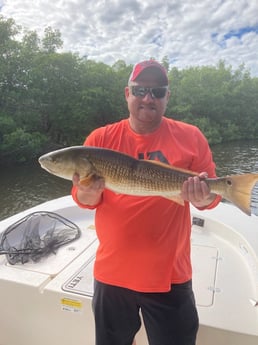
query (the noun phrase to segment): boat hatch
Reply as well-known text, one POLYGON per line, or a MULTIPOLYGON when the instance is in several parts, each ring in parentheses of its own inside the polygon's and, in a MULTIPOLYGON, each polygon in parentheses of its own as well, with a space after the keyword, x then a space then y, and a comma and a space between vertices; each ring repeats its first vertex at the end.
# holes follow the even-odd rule
MULTIPOLYGON (((193 272, 193 283, 195 292, 196 302, 198 306, 207 307, 211 306, 214 302, 215 284, 217 265, 218 252, 217 248, 208 246, 198 245, 193 245, 192 248, 193 272)), ((91 297, 93 294, 93 275, 92 275, 95 256, 92 256, 89 261, 82 266, 71 278, 62 285, 62 290, 91 297)))
POLYGON ((71 292, 77 294, 83 295, 91 297, 93 296, 93 267, 95 258, 94 254, 88 261, 88 262, 83 265, 67 282, 63 284, 62 289, 63 290, 67 292, 71 292))
POLYGON ((192 245, 192 249, 191 256, 192 254, 193 277, 193 287, 195 294, 196 302, 197 306, 205 307, 209 307, 214 303, 215 285, 217 267, 218 257, 218 250, 216 247, 201 245, 192 245))

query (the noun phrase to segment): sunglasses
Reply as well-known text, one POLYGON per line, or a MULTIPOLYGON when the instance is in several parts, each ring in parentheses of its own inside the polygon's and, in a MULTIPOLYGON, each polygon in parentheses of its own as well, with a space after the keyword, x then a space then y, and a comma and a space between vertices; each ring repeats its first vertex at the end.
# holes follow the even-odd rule
POLYGON ((144 98, 149 92, 153 99, 155 98, 159 99, 164 98, 167 92, 168 87, 167 86, 157 87, 152 87, 134 86, 130 86, 130 89, 132 93, 135 97, 139 97, 144 98))

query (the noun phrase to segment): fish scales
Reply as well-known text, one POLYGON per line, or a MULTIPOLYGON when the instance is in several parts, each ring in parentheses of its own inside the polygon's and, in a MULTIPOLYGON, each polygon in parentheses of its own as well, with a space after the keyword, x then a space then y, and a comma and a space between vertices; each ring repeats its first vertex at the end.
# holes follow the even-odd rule
POLYGON ((178 193, 181 189, 182 184, 189 176, 193 176, 196 174, 177 173, 168 166, 157 162, 141 160, 138 160, 126 155, 118 153, 116 161, 114 158, 114 154, 110 155, 110 151, 97 149, 90 152, 89 160, 96 168, 97 172, 105 178, 106 185, 113 189, 119 189, 119 193, 124 193, 136 195, 149 195, 151 192, 157 195, 160 193, 161 197, 164 193, 170 195, 178 193))

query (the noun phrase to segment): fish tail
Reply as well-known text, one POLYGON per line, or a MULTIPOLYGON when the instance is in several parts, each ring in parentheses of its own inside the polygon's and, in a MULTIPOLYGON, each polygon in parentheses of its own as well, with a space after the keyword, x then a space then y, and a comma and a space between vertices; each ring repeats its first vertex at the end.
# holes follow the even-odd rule
POLYGON ((251 215, 251 201, 252 191, 255 185, 258 180, 258 174, 243 174, 241 175, 233 175, 226 177, 226 185, 227 185, 225 193, 224 192, 222 196, 226 199, 234 204, 240 209, 248 215, 251 215))

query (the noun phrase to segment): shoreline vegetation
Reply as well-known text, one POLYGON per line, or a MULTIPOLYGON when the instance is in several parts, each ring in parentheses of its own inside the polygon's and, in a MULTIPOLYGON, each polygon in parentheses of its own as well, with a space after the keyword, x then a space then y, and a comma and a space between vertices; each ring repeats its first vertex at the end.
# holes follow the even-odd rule
MULTIPOLYGON (((87 134, 95 128, 127 117, 128 113, 123 91, 132 68, 122 60, 118 60, 111 66, 101 62, 97 62, 70 52, 60 52, 63 44, 60 32, 49 27, 45 28, 44 37, 40 39, 35 31, 26 31, 15 23, 13 19, 5 19, 0 15, 0 165, 26 162, 34 160, 42 153, 65 146, 80 145, 87 134)), ((202 130, 211 145, 238 140, 258 140, 258 78, 251 76, 249 71, 241 64, 235 71, 223 61, 218 61, 216 66, 189 67, 182 70, 169 66, 169 59, 165 56, 161 62, 168 71, 171 95, 165 116, 194 124, 202 130)))

